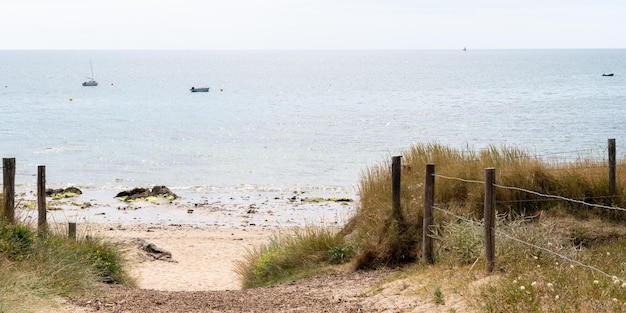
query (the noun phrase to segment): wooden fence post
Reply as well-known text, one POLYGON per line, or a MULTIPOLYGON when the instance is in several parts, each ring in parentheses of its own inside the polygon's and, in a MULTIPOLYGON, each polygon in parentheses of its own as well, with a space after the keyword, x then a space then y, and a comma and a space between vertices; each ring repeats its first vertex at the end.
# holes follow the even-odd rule
POLYGON ((615 139, 608 139, 608 160, 609 174, 608 172, 609 178, 609 196, 616 196, 616 146, 615 139))
POLYGON ((495 185, 496 182, 495 177, 495 168, 487 168, 485 171, 485 188, 484 211, 484 232, 485 246, 486 268, 487 273, 492 273, 495 266, 495 223, 496 219, 495 214, 495 200, 496 196, 495 185))
POLYGON ((434 223, 433 212, 435 188, 435 164, 427 164, 425 174, 424 197, 423 232, 423 252, 422 257, 424 263, 430 264, 434 264, 433 249, 433 238, 434 233, 433 229, 434 223))
POLYGON ((68 237, 72 239, 76 239, 76 223, 74 222, 69 222, 68 227, 68 237))
POLYGON ((402 220, 401 213, 400 193, 401 191, 401 156, 393 156, 392 159, 392 211, 393 217, 399 224, 402 220))
POLYGON ((45 166, 38 166, 37 186, 38 210, 38 232, 39 236, 45 236, 47 232, 47 221, 46 198, 46 192, 45 187, 46 183, 45 172, 45 166))
POLYGON ((3 186, 4 208, 3 216, 2 217, 7 223, 12 224, 14 223, 15 195, 15 158, 3 158, 3 186))

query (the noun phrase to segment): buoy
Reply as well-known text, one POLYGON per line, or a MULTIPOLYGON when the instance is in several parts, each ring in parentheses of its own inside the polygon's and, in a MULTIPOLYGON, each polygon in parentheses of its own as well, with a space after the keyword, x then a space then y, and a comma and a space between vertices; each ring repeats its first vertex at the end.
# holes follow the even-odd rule
POLYGON ((69 98, 69 101, 73 101, 73 98, 69 98))

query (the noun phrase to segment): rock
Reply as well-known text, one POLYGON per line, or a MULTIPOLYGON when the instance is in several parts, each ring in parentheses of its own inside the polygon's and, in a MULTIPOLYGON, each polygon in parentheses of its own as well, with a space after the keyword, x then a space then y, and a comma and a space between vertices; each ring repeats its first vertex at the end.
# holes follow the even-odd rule
POLYGON ((178 199, 179 197, 174 193, 166 186, 154 186, 151 190, 146 188, 136 187, 129 191, 123 191, 119 193, 114 197, 120 198, 124 201, 144 200, 150 197, 159 197, 166 198, 170 200, 178 199))
POLYGON ((65 198, 69 198, 77 196, 82 194, 82 192, 79 188, 75 187, 67 187, 69 188, 50 189, 46 189, 46 196, 55 198, 56 199, 65 198))
POLYGON ((144 197, 147 197, 150 191, 149 189, 145 188, 136 187, 129 191, 123 191, 119 193, 115 196, 116 198, 121 197, 135 197, 139 195, 144 195, 144 197))
POLYGON ((56 194, 67 193, 73 193, 78 195, 82 194, 82 192, 79 188, 75 187, 67 187, 69 188, 50 189, 46 189, 46 195, 48 196, 52 196, 56 194))

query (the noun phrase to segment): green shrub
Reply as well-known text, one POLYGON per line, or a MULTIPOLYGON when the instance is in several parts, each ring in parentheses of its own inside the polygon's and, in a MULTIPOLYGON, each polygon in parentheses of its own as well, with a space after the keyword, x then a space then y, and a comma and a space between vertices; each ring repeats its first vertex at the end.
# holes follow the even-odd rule
POLYGON ((126 284, 130 282, 130 279, 123 267, 124 261, 123 256, 118 247, 111 243, 93 238, 87 238, 79 243, 78 242, 76 248, 80 253, 85 255, 88 261, 88 265, 92 267, 97 275, 100 277, 102 282, 114 284, 126 284))
POLYGON ((0 254, 12 260, 20 260, 25 257, 27 257, 31 250, 34 242, 35 235, 28 227, 20 225, 4 225, 0 224, 0 254))

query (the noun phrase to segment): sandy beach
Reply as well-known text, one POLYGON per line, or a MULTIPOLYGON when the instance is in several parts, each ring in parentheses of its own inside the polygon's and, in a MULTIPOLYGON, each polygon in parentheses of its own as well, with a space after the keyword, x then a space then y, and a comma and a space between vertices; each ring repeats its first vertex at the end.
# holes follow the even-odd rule
MULTIPOLYGON (((141 201, 128 203, 98 194, 85 193, 76 197, 50 201, 48 205, 48 220, 53 230, 64 232, 69 222, 76 223, 78 236, 90 235, 125 244, 132 275, 136 278, 140 288, 167 291, 241 290, 240 283, 234 269, 235 262, 243 258, 248 251, 269 242, 273 235, 293 227, 318 226, 342 226, 354 212, 355 202, 326 201, 330 198, 346 197, 322 192, 307 194, 288 192, 251 192, 236 195, 221 194, 203 195, 199 197, 185 197, 171 201, 162 198, 152 202, 141 201), (170 253, 172 258, 155 260, 149 257, 138 247, 137 242, 153 245, 170 253)), ((23 220, 35 222, 37 218, 36 209, 27 205, 31 200, 26 195, 17 214, 23 220)))
POLYGON ((223 228, 217 227, 205 227, 184 225, 104 224, 91 224, 88 232, 117 241, 127 243, 130 248, 128 252, 133 276, 137 277, 138 287, 144 289, 176 291, 235 290, 240 288, 240 283, 233 269, 234 262, 242 258, 249 249, 256 248, 268 242, 276 229, 272 227, 223 228), (138 239, 171 253, 171 259, 162 260, 146 257, 140 248, 133 244, 138 239))
MULTIPOLYGON (((74 198, 52 201, 48 217, 52 231, 67 232, 67 222, 77 222, 77 236, 96 236, 124 244, 131 272, 136 279, 139 289, 113 285, 104 295, 67 299, 60 298, 49 306, 40 308, 37 313, 64 312, 80 313, 99 312, 353 312, 448 312, 450 308, 466 309, 462 296, 450 294, 446 306, 437 305, 428 297, 417 297, 412 290, 405 287, 413 284, 403 280, 394 282, 382 292, 372 292, 372 287, 383 282, 400 269, 382 269, 374 271, 351 271, 314 277, 264 288, 243 289, 234 268, 237 261, 243 259, 248 251, 270 242, 272 236, 296 227, 315 226, 340 227, 355 213, 356 202, 327 201, 339 195, 325 194, 295 194, 291 192, 256 192, 236 195, 205 195, 197 199, 184 198, 173 201, 162 199, 156 202, 127 202, 84 194, 74 198), (147 243, 166 253, 153 257, 142 249, 147 243)), ((26 221, 36 222, 36 209, 27 204, 29 200, 26 195, 17 216, 26 221)), ((421 290, 421 283, 414 288, 421 290)))

